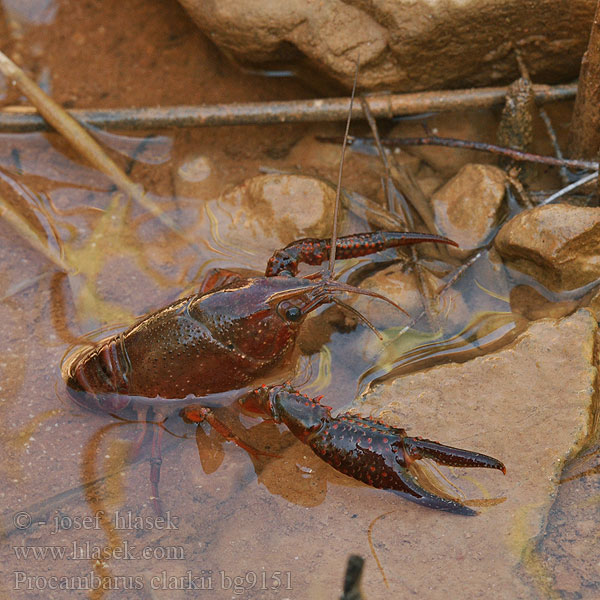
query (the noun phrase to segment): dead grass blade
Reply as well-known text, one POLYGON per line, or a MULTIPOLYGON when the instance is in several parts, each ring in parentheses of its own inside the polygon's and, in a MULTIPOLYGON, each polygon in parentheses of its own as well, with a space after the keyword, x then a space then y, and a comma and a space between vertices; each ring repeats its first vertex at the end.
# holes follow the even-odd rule
POLYGON ((46 240, 43 240, 38 233, 27 221, 23 216, 16 211, 0 195, 0 216, 8 222, 17 232, 20 236, 28 242, 31 246, 42 254, 53 263, 61 270, 68 273, 74 270, 52 247, 48 245, 46 240))
POLYGON ((59 105, 51 98, 12 61, 0 51, 0 72, 20 90, 34 105, 47 122, 66 138, 72 146, 96 168, 107 176, 124 192, 188 243, 193 244, 185 236, 177 224, 155 203, 147 197, 141 186, 133 183, 85 129, 59 105))

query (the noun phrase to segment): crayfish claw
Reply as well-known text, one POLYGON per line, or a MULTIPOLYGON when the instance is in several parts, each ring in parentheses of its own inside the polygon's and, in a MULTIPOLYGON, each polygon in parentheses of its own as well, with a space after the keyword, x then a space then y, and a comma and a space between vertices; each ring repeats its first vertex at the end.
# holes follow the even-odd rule
POLYGON ((469 450, 463 450, 418 437, 411 437, 403 435, 394 443, 402 446, 403 460, 397 460, 395 474, 401 483, 401 487, 395 487, 396 491, 427 507, 467 516, 474 516, 478 512, 449 497, 441 496, 427 490, 420 485, 417 478, 411 473, 411 469, 423 475, 423 470, 415 464, 420 459, 427 458, 441 465, 452 467, 481 467, 489 469, 497 469, 506 474, 506 468, 500 461, 490 456, 469 450))
POLYGON ((252 412, 265 414, 277 423, 284 423, 299 440, 306 444, 323 460, 340 472, 373 487, 390 491, 427 507, 468 516, 477 515, 476 511, 459 502, 439 489, 428 476, 426 469, 418 464, 419 460, 427 458, 445 466, 493 468, 505 472, 505 467, 501 462, 487 455, 448 446, 429 440, 407 436, 404 429, 390 426, 375 420, 348 413, 332 416, 330 408, 320 403, 320 398, 311 398, 298 392, 289 385, 259 388, 243 400, 244 407, 252 412), (428 478, 434 489, 430 491, 421 486, 419 478, 425 483, 428 478))
POLYGON ((400 470, 396 472, 399 479, 402 482, 404 490, 394 489, 396 493, 423 506, 430 508, 467 516, 476 516, 478 512, 455 500, 437 495, 423 488, 409 470, 401 467, 400 470))
POLYGON ((501 470, 505 474, 505 465, 498 460, 490 456, 441 444, 427 439, 416 437, 403 436, 400 443, 403 451, 403 461, 398 461, 396 474, 406 489, 401 491, 415 496, 414 500, 425 506, 467 516, 474 516, 478 512, 451 498, 438 495, 423 488, 419 483, 416 477, 410 472, 411 467, 418 473, 422 470, 415 465, 416 461, 426 458, 432 460, 438 464, 453 467, 473 468, 477 467, 501 470))
POLYGON ((490 456, 441 444, 430 440, 417 437, 407 437, 402 438, 403 447, 405 455, 405 462, 409 465, 415 460, 426 458, 433 460, 437 463, 446 466, 470 468, 476 467, 496 469, 501 471, 506 475, 506 468, 502 462, 490 456))

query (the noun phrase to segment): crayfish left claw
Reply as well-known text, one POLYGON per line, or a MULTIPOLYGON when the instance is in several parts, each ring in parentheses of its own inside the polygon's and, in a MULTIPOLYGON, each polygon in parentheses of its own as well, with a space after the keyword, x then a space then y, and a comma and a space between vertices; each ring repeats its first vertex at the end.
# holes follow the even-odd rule
POLYGON ((502 462, 494 458, 487 455, 444 445, 436 442, 418 437, 404 437, 402 441, 405 455, 405 461, 409 466, 412 461, 424 458, 429 458, 439 464, 447 466, 470 468, 473 467, 497 469, 506 474, 506 468, 502 462))
POLYGON ((289 385, 258 388, 243 401, 244 407, 252 412, 263 413, 279 423, 284 423, 295 436, 310 447, 323 460, 342 473, 376 488, 392 491, 424 506, 464 515, 476 515, 476 511, 447 496, 437 494, 422 487, 412 470, 427 480, 425 470, 418 466, 417 461, 427 458, 446 466, 492 468, 505 472, 505 467, 501 462, 487 455, 451 447, 421 438, 407 436, 404 429, 392 427, 378 421, 347 413, 332 417, 330 408, 321 404, 319 399, 312 399, 296 391, 289 385))
POLYGON ((430 459, 441 465, 467 468, 476 467, 497 469, 506 472, 505 466, 498 460, 487 455, 444 445, 433 441, 417 437, 407 437, 402 438, 402 445, 404 456, 403 464, 398 460, 399 470, 397 474, 402 482, 407 488, 406 493, 414 495, 417 502, 426 506, 468 516, 475 516, 477 512, 451 498, 439 496, 425 489, 419 484, 417 479, 409 470, 412 465, 414 469, 415 462, 424 458, 430 459))

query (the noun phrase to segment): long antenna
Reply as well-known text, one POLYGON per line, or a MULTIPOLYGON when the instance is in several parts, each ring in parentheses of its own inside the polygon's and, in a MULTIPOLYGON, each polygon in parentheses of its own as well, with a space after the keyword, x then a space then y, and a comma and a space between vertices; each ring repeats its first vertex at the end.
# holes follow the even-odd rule
POLYGON ((350 106, 348 114, 343 142, 339 169, 333 220, 332 234, 329 263, 328 267, 327 278, 331 277, 334 269, 336 250, 338 216, 341 197, 341 186, 344 162, 345 153, 349 131, 356 88, 359 70, 360 60, 360 52, 356 60, 356 66, 355 75, 350 102, 350 106))

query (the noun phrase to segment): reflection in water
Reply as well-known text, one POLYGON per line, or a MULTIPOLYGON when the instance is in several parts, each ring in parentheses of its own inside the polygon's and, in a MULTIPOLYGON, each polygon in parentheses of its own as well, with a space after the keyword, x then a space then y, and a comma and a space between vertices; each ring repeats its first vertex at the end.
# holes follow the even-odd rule
POLYGON ((14 19, 27 24, 44 25, 52 23, 56 15, 58 8, 55 0, 0 0, 6 13, 14 19))
MULTIPOLYGON (((265 486, 270 492, 300 506, 318 506, 324 501, 327 491, 327 481, 331 478, 336 479, 336 474, 322 465, 321 461, 303 448, 290 433, 271 422, 263 421, 250 427, 242 427, 231 418, 235 411, 231 411, 228 419, 222 409, 219 413, 219 419, 227 423, 243 443, 254 467, 258 484, 265 486)), ((196 438, 200 460, 204 473, 208 475, 215 472, 222 464, 226 457, 223 445, 226 440, 212 428, 207 435, 202 425, 197 425, 196 438)), ((228 460, 239 460, 238 455, 229 453, 228 460)), ((354 484, 350 481, 343 483, 354 484)))
POLYGON ((173 141, 171 137, 151 134, 143 137, 135 136, 130 136, 123 134, 115 134, 87 124, 86 128, 90 130, 94 137, 99 140, 106 146, 131 159, 136 162, 151 165, 159 165, 167 162, 172 159, 172 154, 173 141))
POLYGON ((31 176, 42 177, 47 180, 46 185, 50 182, 57 182, 63 187, 68 184, 76 185, 103 190, 109 189, 110 183, 102 174, 77 160, 73 160, 57 149, 48 135, 41 133, 26 133, 24 134, 0 134, 0 166, 9 172, 27 177, 26 181, 30 181, 31 176))
MULTIPOLYGON (((111 572, 109 566, 109 560, 116 548, 122 545, 123 541, 119 533, 112 522, 111 513, 108 509, 110 504, 114 506, 123 495, 122 486, 122 474, 124 463, 121 456, 116 465, 116 473, 109 469, 109 464, 101 471, 98 467, 101 455, 100 451, 105 437, 111 430, 122 425, 122 423, 111 423, 100 428, 91 436, 86 445, 81 461, 81 479, 86 500, 90 508, 92 514, 98 517, 100 525, 109 543, 102 548, 107 552, 100 560, 92 561, 93 571, 101 581, 111 581, 111 572), (103 487, 108 485, 115 496, 111 497, 103 487)), ((90 600, 99 600, 105 596, 105 588, 101 585, 96 585, 91 591, 90 600)))
POLYGON ((463 362, 490 352, 507 344, 526 328, 527 321, 518 315, 508 312, 482 312, 474 315, 468 325, 459 333, 446 339, 422 343, 424 339, 439 337, 439 333, 429 335, 416 332, 406 332, 402 329, 393 329, 383 332, 387 339, 380 358, 360 378, 360 388, 362 393, 378 383, 435 365, 450 362, 463 362))

